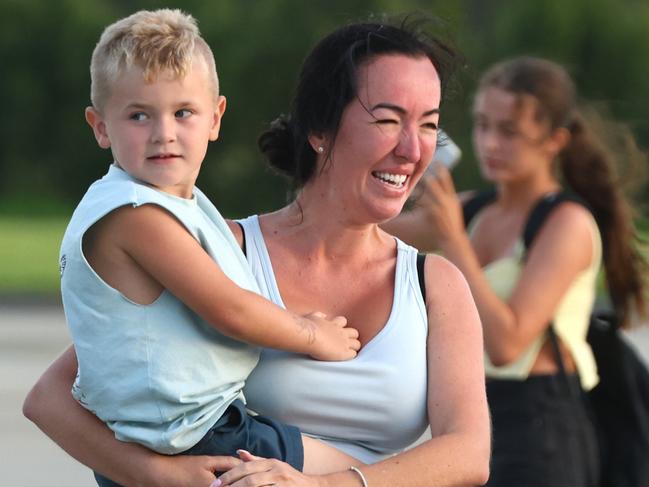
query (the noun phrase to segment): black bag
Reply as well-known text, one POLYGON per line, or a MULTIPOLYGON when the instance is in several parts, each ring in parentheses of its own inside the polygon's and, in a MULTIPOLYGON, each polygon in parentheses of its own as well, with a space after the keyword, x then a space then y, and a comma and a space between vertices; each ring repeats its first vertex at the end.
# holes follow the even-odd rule
MULTIPOLYGON (((649 487, 649 371, 635 351, 621 335, 615 314, 611 311, 596 311, 591 316, 587 340, 593 351, 600 379, 598 385, 587 394, 597 424, 601 457, 601 487, 649 487)), ((529 248, 534 238, 553 209, 563 202, 572 201, 587 206, 581 199, 569 193, 561 192, 544 197, 531 211, 525 226, 523 237, 525 248, 529 248)), ((464 208, 465 226, 479 210, 495 199, 495 190, 479 194, 465 203, 464 208)), ((554 329, 550 325, 549 333, 561 371, 565 374, 554 329)))
POLYGON ((600 378, 598 385, 588 393, 599 431, 600 441, 602 487, 649 487, 649 372, 635 352, 619 333, 615 316, 612 312, 601 312, 592 314, 587 340, 593 350, 600 378))

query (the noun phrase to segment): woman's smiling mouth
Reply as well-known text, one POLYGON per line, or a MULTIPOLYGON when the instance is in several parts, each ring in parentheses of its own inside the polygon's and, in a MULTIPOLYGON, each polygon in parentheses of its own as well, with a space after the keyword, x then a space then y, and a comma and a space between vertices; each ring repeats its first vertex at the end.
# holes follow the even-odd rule
POLYGON ((402 174, 395 174, 386 172, 372 171, 372 176, 377 179, 384 183, 394 187, 399 188, 403 187, 409 176, 402 174))

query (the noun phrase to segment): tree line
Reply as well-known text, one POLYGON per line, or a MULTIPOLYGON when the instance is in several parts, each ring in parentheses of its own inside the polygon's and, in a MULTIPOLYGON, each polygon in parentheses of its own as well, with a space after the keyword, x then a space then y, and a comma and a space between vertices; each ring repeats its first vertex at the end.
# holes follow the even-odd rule
POLYGON ((283 180, 266 169, 256 148, 256 136, 280 113, 287 110, 301 60, 316 41, 337 26, 381 11, 390 14, 418 11, 440 18, 438 29, 462 51, 466 61, 453 96, 443 106, 441 123, 462 148, 465 155, 455 174, 460 188, 480 184, 470 145, 472 95, 481 70, 493 62, 513 55, 530 54, 548 57, 568 66, 583 97, 604 106, 615 117, 628 122, 643 147, 649 147, 649 86, 649 58, 644 51, 649 44, 649 3, 643 0, 445 0, 220 0, 216 2, 189 0, 175 2, 110 0, 0 0, 0 58, 2 62, 0 128, 0 214, 61 212, 70 210, 91 182, 105 173, 111 155, 97 147, 82 114, 89 102, 89 60, 96 41, 106 25, 137 10, 170 7, 180 8, 196 16, 202 33, 215 52, 222 93, 229 99, 220 139, 210 147, 198 184, 227 216, 234 217, 273 209, 285 202, 289 188, 283 180))

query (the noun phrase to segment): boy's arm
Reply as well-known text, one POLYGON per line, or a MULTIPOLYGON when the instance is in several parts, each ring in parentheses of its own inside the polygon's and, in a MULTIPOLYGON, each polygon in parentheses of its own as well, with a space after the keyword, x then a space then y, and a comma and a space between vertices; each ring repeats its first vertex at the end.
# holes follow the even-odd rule
POLYGON ((239 461, 232 457, 181 456, 173 457, 157 454, 137 444, 119 441, 104 423, 74 400, 70 392, 77 370, 76 354, 70 346, 42 375, 26 397, 23 407, 23 414, 32 421, 49 437, 70 455, 83 464, 125 486, 179 487, 188 485, 209 486, 214 479, 213 471, 222 471, 234 467, 239 461))
POLYGON ((285 310, 255 293, 242 289, 229 279, 215 262, 174 216, 162 208, 154 205, 144 205, 140 207, 122 207, 107 217, 101 232, 102 237, 113 239, 115 247, 126 254, 140 268, 223 334, 236 339, 262 346, 276 348, 309 355, 320 360, 344 360, 353 358, 360 347, 357 330, 346 326, 346 319, 339 317, 329 320, 317 313, 303 317, 285 310))

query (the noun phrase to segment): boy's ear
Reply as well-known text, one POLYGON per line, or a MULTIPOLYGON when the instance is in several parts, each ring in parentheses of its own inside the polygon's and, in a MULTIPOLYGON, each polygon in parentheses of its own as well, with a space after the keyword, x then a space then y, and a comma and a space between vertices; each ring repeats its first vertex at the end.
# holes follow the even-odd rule
POLYGON ((209 139, 210 141, 214 141, 218 139, 221 124, 221 120, 223 116, 226 109, 227 102, 225 96, 219 96, 216 102, 215 107, 213 114, 213 118, 212 125, 210 130, 209 139))
POLYGON ((87 107, 85 110, 85 117, 88 124, 92 127, 94 135, 100 148, 109 149, 111 145, 107 132, 105 123, 100 113, 93 107, 87 107))

